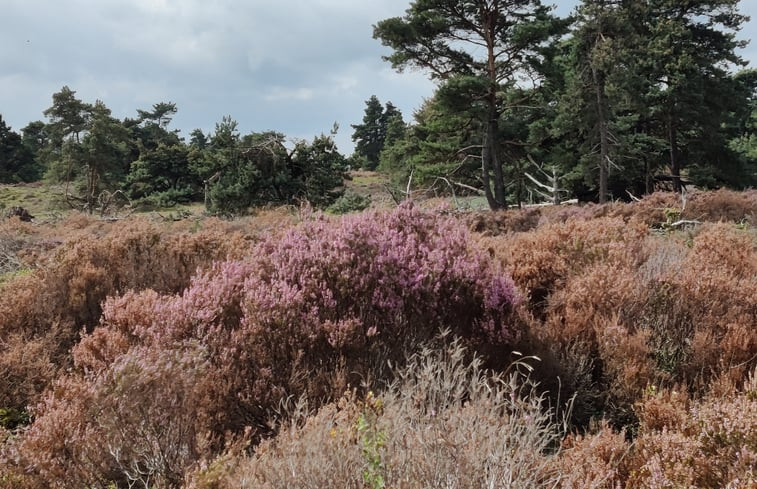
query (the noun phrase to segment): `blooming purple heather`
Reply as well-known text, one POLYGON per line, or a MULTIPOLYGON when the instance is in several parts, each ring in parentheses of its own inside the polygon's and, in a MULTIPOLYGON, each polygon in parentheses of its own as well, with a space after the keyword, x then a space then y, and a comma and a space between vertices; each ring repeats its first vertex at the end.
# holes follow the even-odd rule
POLYGON ((321 218, 310 220, 278 237, 273 237, 255 246, 248 260, 226 262, 195 278, 182 295, 163 297, 143 292, 141 308, 149 307, 149 313, 124 317, 127 303, 136 299, 131 296, 109 301, 105 306, 104 323, 118 324, 146 343, 165 344, 193 339, 201 342, 238 341, 246 345, 285 342, 294 349, 309 349, 320 343, 336 349, 358 348, 374 338, 389 345, 408 335, 427 337, 442 326, 495 343, 506 343, 516 336, 509 321, 514 306, 520 300, 512 280, 498 268, 488 255, 473 249, 466 229, 452 219, 405 204, 390 212, 377 212, 348 217, 336 222, 321 218), (128 325, 132 318, 139 316, 141 323, 128 325), (220 331, 233 332, 228 338, 220 331))

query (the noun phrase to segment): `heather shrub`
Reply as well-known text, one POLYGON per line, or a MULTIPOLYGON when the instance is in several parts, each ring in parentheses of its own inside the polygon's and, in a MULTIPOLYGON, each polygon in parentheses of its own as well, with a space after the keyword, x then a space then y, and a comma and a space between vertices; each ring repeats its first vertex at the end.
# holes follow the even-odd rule
MULTIPOLYGON (((518 300, 512 281, 484 254, 471 249, 464 229, 448 219, 404 205, 393 212, 352 216, 334 223, 319 217, 254 247, 246 261, 225 261, 195 276, 183 293, 172 295, 146 289, 106 300, 100 325, 74 348, 74 362, 80 373, 81 399, 108 379, 114 367, 144 349, 144 363, 163 354, 180 356, 189 347, 202 349, 209 367, 197 373, 196 384, 203 385, 204 401, 195 406, 194 417, 211 436, 211 448, 218 449, 231 434, 249 431, 253 441, 271 432, 270 421, 281 401, 290 397, 308 396, 315 407, 368 380, 378 381, 390 375, 387 362, 402 363, 406 352, 444 327, 451 327, 472 344, 504 347, 518 338, 515 309, 518 300)), ((65 396, 38 409, 34 432, 39 439, 65 438, 65 429, 85 434, 76 442, 86 446, 111 435, 98 430, 128 430, 140 419, 119 414, 118 423, 105 427, 93 418, 62 415, 68 403, 80 403, 65 396)), ((65 452, 52 450, 44 457, 66 464, 65 452)), ((114 471, 112 457, 96 466, 107 475, 114 471)), ((117 407, 122 401, 115 395, 105 399, 117 407)), ((57 473, 49 469, 45 474, 55 481, 57 473)), ((165 416, 170 416, 174 406, 168 403, 165 416)), ((42 442, 35 444, 35 450, 44 450, 42 442)))
POLYGON ((740 222, 745 221, 757 226, 757 190, 747 190, 738 192, 725 189, 720 189, 712 192, 695 192, 687 196, 687 203, 683 215, 687 218, 713 222, 740 222))
POLYGON ((53 381, 58 371, 52 353, 58 349, 57 336, 52 330, 49 335, 40 338, 28 339, 21 335, 15 334, 3 338, 3 348, 0 357, 0 408, 9 409, 19 413, 24 412, 28 409, 28 400, 33 399, 53 381))
POLYGON ((638 432, 633 441, 629 441, 623 432, 614 431, 606 422, 594 427, 591 434, 567 436, 555 461, 560 477, 559 487, 568 488, 691 488, 697 487, 752 488, 757 483, 757 385, 753 371, 741 389, 733 389, 721 395, 708 395, 695 402, 681 389, 658 389, 650 385, 635 406, 640 420, 638 432))
POLYGON ((28 281, 13 284, 13 294, 0 295, 0 309, 3 319, 2 330, 33 333, 45 329, 54 322, 68 323, 77 330, 84 327, 92 328, 98 321, 101 313, 100 304, 107 296, 132 289, 149 288, 167 292, 175 292, 184 288, 197 267, 225 257, 228 252, 239 246, 239 237, 200 233, 194 234, 163 235, 160 228, 140 221, 135 221, 119 228, 102 238, 83 238, 68 242, 59 247, 43 269, 35 271, 28 281))
POLYGON ((115 483, 119 487, 178 487, 185 471, 192 466, 206 446, 207 440, 197 428, 208 424, 198 417, 198 409, 205 400, 205 386, 201 381, 203 372, 208 368, 202 350, 189 348, 165 352, 135 349, 122 356, 102 372, 82 377, 67 377, 58 381, 35 411, 42 414, 20 440, 20 458, 17 463, 32 478, 55 487, 66 488, 106 488, 115 483))
POLYGON ((554 487, 557 475, 546 453, 557 440, 558 431, 533 386, 519 373, 492 374, 481 368, 481 360, 468 356, 458 341, 440 349, 425 349, 413 355, 407 366, 400 370, 394 383, 384 393, 359 395, 349 391, 337 402, 326 405, 311 416, 292 417, 273 438, 262 443, 252 456, 223 456, 193 474, 189 487, 197 488, 384 487, 422 488, 427 487, 554 487))
POLYGON ((473 214, 467 218, 468 224, 472 231, 488 236, 497 236, 510 233, 527 232, 537 227, 540 222, 542 211, 539 207, 529 209, 505 210, 482 212, 478 212, 473 214))
POLYGON ((496 257, 510 273, 517 286, 527 295, 529 309, 538 315, 542 312, 552 292, 564 288, 568 277, 579 274, 594 263, 621 264, 638 260, 642 241, 647 232, 646 228, 637 224, 629 224, 620 219, 603 218, 589 221, 575 220, 543 226, 531 232, 502 237, 481 238, 480 243, 496 257))
POLYGON ((21 339, 0 344, 0 366, 16 381, 0 383, 0 401, 13 406, 25 406, 34 403, 52 378, 50 367, 66 368, 71 365, 70 349, 78 340, 82 330, 91 331, 100 321, 102 301, 108 296, 134 289, 150 288, 168 293, 182 290, 199 267, 207 267, 213 261, 239 255, 240 250, 249 246, 240 234, 228 235, 214 230, 191 233, 164 233, 160 227, 136 219, 112 228, 102 237, 76 237, 50 250, 48 256, 36 259, 38 267, 25 274, 16 276, 2 286, 0 299, 0 337, 21 339))
POLYGON ((694 395, 706 394, 712 380, 725 376, 732 383, 740 383, 755 365, 757 311, 753 297, 757 296, 757 255, 753 238, 749 233, 725 224, 706 224, 697 233, 679 241, 675 236, 642 238, 628 248, 638 250, 635 257, 625 257, 621 253, 569 275, 563 286, 549 297, 543 321, 537 321, 530 329, 539 353, 551 365, 558 364, 549 373, 556 373, 567 379, 568 395, 572 394, 571 385, 593 386, 594 393, 578 396, 575 414, 584 416, 579 422, 586 425, 592 413, 603 413, 617 426, 628 426, 637 420, 632 407, 648 385, 682 385, 694 395), (576 358, 594 359, 590 373, 576 358), (576 377, 583 382, 571 382, 576 377))
POLYGON ((757 378, 754 370, 740 391, 730 393, 726 396, 708 396, 696 403, 690 403, 685 395, 677 392, 650 393, 638 406, 641 420, 641 431, 635 442, 630 464, 634 467, 627 481, 626 487, 654 488, 673 487, 714 487, 745 488, 754 487, 757 481, 757 378))
POLYGON ((27 241, 26 237, 15 229, 6 229, 9 227, 7 224, 0 229, 0 284, 8 280, 16 272, 24 268, 24 263, 18 253, 27 245, 27 241))
POLYGON ((622 482, 626 480, 630 469, 628 462, 629 454, 631 447, 627 441, 624 433, 613 431, 607 423, 601 423, 591 428, 590 434, 570 434, 563 439, 560 451, 554 462, 560 479, 557 487, 564 489, 614 489, 623 487, 622 482))

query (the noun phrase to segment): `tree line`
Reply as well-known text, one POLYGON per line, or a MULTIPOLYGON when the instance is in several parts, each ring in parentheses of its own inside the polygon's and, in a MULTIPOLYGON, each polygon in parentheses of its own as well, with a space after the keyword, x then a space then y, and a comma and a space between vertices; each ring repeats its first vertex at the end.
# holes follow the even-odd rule
MULTIPOLYGON (((383 20, 374 25, 374 37, 392 50, 386 58, 396 69, 421 68, 437 81, 437 90, 414 115, 413 121, 393 131, 400 135, 382 146, 378 168, 419 186, 452 185, 459 190, 477 189, 493 208, 568 194, 597 202, 649 193, 662 186, 677 191, 690 184, 706 188, 724 186, 739 188, 757 185, 757 149, 755 137, 757 75, 736 52, 748 43, 738 39, 738 30, 749 18, 739 13, 737 0, 583 0, 569 18, 558 18, 538 0, 415 0, 403 16, 383 20)), ((376 111, 375 103, 368 101, 365 115, 376 111)))
POLYGON ((161 102, 131 118, 115 119, 103 102, 85 103, 68 86, 53 95, 52 105, 44 113, 48 122, 35 121, 16 134, 0 119, 0 182, 34 181, 43 177, 66 184, 66 195, 71 203, 91 210, 119 193, 135 201, 160 205, 203 199, 210 211, 237 213, 257 204, 308 201, 321 208, 340 197, 347 168, 363 168, 391 174, 396 183, 441 191, 481 194, 493 210, 524 202, 570 197, 601 202, 649 193, 661 187, 679 191, 686 186, 743 188, 757 184, 757 75, 736 52, 747 44, 737 34, 748 18, 738 12, 739 0, 583 0, 569 18, 559 18, 539 0, 414 0, 403 16, 380 20, 374 27, 374 37, 392 50, 385 58, 397 69, 421 68, 438 83, 434 94, 423 102, 408 123, 397 107, 374 96, 367 100, 363 120, 352 126, 355 152, 347 158, 338 151, 331 134, 291 143, 279 132, 240 134, 236 120, 225 116, 209 135, 195 129, 187 142, 169 125, 178 108, 172 102, 161 102))
POLYGON ((120 120, 112 116, 110 109, 101 101, 91 104, 78 99, 74 90, 66 86, 52 96, 52 106, 43 112, 49 122, 35 121, 23 128, 20 135, 14 132, 0 119, 0 154, 4 163, 0 172, 0 181, 10 183, 34 181, 44 177, 51 182, 65 184, 65 198, 72 206, 92 212, 126 199, 136 205, 161 207, 194 201, 204 201, 210 213, 239 214, 253 206, 267 204, 291 204, 306 201, 318 208, 330 205, 341 195, 347 160, 337 150, 332 134, 316 136, 312 141, 289 141, 284 134, 272 131, 241 135, 236 121, 230 116, 223 117, 210 135, 197 128, 192 131, 188 142, 169 126, 177 110, 176 104, 171 102, 155 103, 150 110, 137 110, 137 117, 120 120))

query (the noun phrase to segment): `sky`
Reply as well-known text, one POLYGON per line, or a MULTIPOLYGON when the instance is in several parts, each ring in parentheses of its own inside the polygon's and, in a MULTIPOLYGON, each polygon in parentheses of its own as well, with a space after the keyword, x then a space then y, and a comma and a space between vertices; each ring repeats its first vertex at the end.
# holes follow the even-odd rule
MULTIPOLYGON (((426 73, 415 71, 397 73, 380 57, 390 52, 372 37, 373 25, 382 19, 403 15, 410 0, 0 0, 0 115, 16 131, 35 120, 45 120, 43 111, 51 105, 52 95, 67 84, 85 102, 103 101, 118 118, 135 117, 137 109, 149 109, 157 102, 176 102, 178 111, 171 125, 187 138, 196 127, 208 134, 226 114, 238 121, 241 133, 276 130, 292 138, 308 139, 331 130, 335 122, 340 126, 335 140, 344 153, 352 152, 351 124, 361 123, 366 101, 372 94, 399 107, 407 121, 434 88, 426 73)), ((743 40, 757 36, 757 0, 741 0, 741 11, 753 18, 739 33, 743 40)), ((543 0, 556 6, 558 15, 569 14, 577 0, 543 0)), ((757 43, 740 53, 757 68, 757 43)))

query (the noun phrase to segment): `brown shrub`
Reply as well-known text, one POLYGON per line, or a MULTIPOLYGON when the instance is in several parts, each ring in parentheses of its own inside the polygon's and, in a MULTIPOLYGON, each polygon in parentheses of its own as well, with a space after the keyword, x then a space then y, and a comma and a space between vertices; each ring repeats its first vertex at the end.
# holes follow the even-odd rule
POLYGON ((686 207, 683 213, 684 218, 697 219, 710 222, 747 222, 753 225, 757 225, 757 190, 735 191, 724 189, 711 192, 695 192, 688 195, 686 207))
POLYGON ((114 482, 119 487, 150 487, 161 488, 178 487, 185 473, 197 460, 209 441, 198 428, 208 423, 197 415, 205 398, 207 385, 200 382, 208 366, 200 350, 192 351, 184 349, 180 355, 175 352, 152 352, 144 350, 133 350, 122 356, 105 371, 87 379, 68 377, 58 381, 37 410, 45 414, 34 423, 19 441, 18 467, 23 467, 26 477, 57 488, 108 488, 114 482))
POLYGON ((337 403, 325 406, 314 416, 294 420, 283 427, 276 437, 263 443, 251 457, 224 457, 194 474, 190 486, 194 488, 388 487, 405 488, 440 487, 478 488, 499 486, 507 481, 508 487, 553 487, 555 476, 551 461, 543 452, 555 442, 557 432, 542 404, 542 400, 518 374, 489 377, 477 360, 469 361, 459 344, 455 343, 439 352, 425 351, 415 356, 399 375, 399 380, 382 395, 359 397, 349 393, 337 403))
POLYGON ((619 433, 612 430, 607 423, 602 423, 591 430, 592 434, 582 435, 569 435, 563 440, 560 452, 555 461, 556 469, 560 475, 558 487, 565 489, 615 489, 621 487, 629 472, 628 459, 631 447, 625 438, 624 433, 619 433))
POLYGON ((618 428, 634 422, 633 405, 648 385, 684 385, 692 394, 703 395, 715 380, 731 385, 740 383, 757 363, 757 251, 753 234, 730 224, 704 224, 694 232, 651 236, 644 226, 612 217, 547 225, 527 234, 480 238, 480 243, 501 260, 520 288, 528 293, 528 308, 534 315, 529 336, 520 347, 546 360, 539 368, 541 380, 552 393, 560 389, 565 396, 580 392, 574 411, 576 421, 585 426, 591 417, 604 412, 618 428))
POLYGON ((63 368, 71 365, 70 349, 77 341, 82 330, 92 330, 100 319, 102 302, 106 297, 130 290, 150 288, 163 292, 177 292, 183 289, 197 269, 207 267, 214 261, 240 255, 249 249, 249 243, 241 233, 226 234, 220 225, 210 223, 207 231, 167 233, 160 226, 138 219, 116 224, 93 221, 88 217, 80 217, 78 222, 91 233, 93 226, 101 227, 105 234, 101 236, 78 236, 58 246, 45 257, 37 257, 39 267, 26 274, 16 276, 0 287, 0 338, 22 338, 28 345, 0 343, 0 364, 13 373, 17 381, 0 383, 0 402, 7 402, 14 406, 25 406, 36 401, 38 396, 51 379, 49 365, 63 368), (29 380, 20 378, 28 374, 29 380))
POLYGON ((757 363, 757 302, 757 254, 753 239, 748 233, 726 224, 707 224, 692 238, 691 248, 671 237, 644 238, 636 260, 610 260, 588 267, 568 278, 563 287, 551 296, 543 323, 534 325, 532 332, 562 362, 577 345, 586 350, 583 356, 596 359, 593 378, 596 388, 605 394, 605 402, 595 410, 605 412, 618 427, 634 421, 632 406, 648 385, 665 385, 682 384, 695 395, 703 395, 714 378, 726 376, 731 383, 740 383, 757 363))
POLYGON ((474 232, 479 233, 485 236, 497 236, 510 233, 526 232, 536 228, 539 225, 541 214, 540 208, 530 208, 528 209, 520 209, 479 212, 467 216, 468 227, 474 232))
POLYGON ((531 310, 537 314, 542 311, 551 293, 564 287, 569 277, 582 271, 593 264, 600 262, 611 264, 633 262, 639 260, 641 244, 648 231, 644 226, 629 224, 619 219, 604 218, 590 221, 575 220, 543 226, 533 232, 500 237, 480 238, 480 244, 502 262, 505 269, 510 273, 516 284, 528 297, 531 310))
POLYGON ((686 395, 674 391, 650 395, 639 404, 641 427, 630 462, 633 468, 625 487, 655 488, 670 487, 709 487, 752 488, 757 484, 757 381, 757 371, 753 371, 740 392, 733 392, 724 398, 708 396, 701 401, 690 405, 686 395))
POLYGON ((26 339, 22 335, 14 334, 2 341, 3 350, 0 356, 0 378, 2 382, 0 389, 0 407, 24 412, 27 408, 27 400, 33 399, 49 385, 54 379, 58 370, 52 353, 58 349, 57 336, 52 331, 49 335, 32 339, 26 339))

